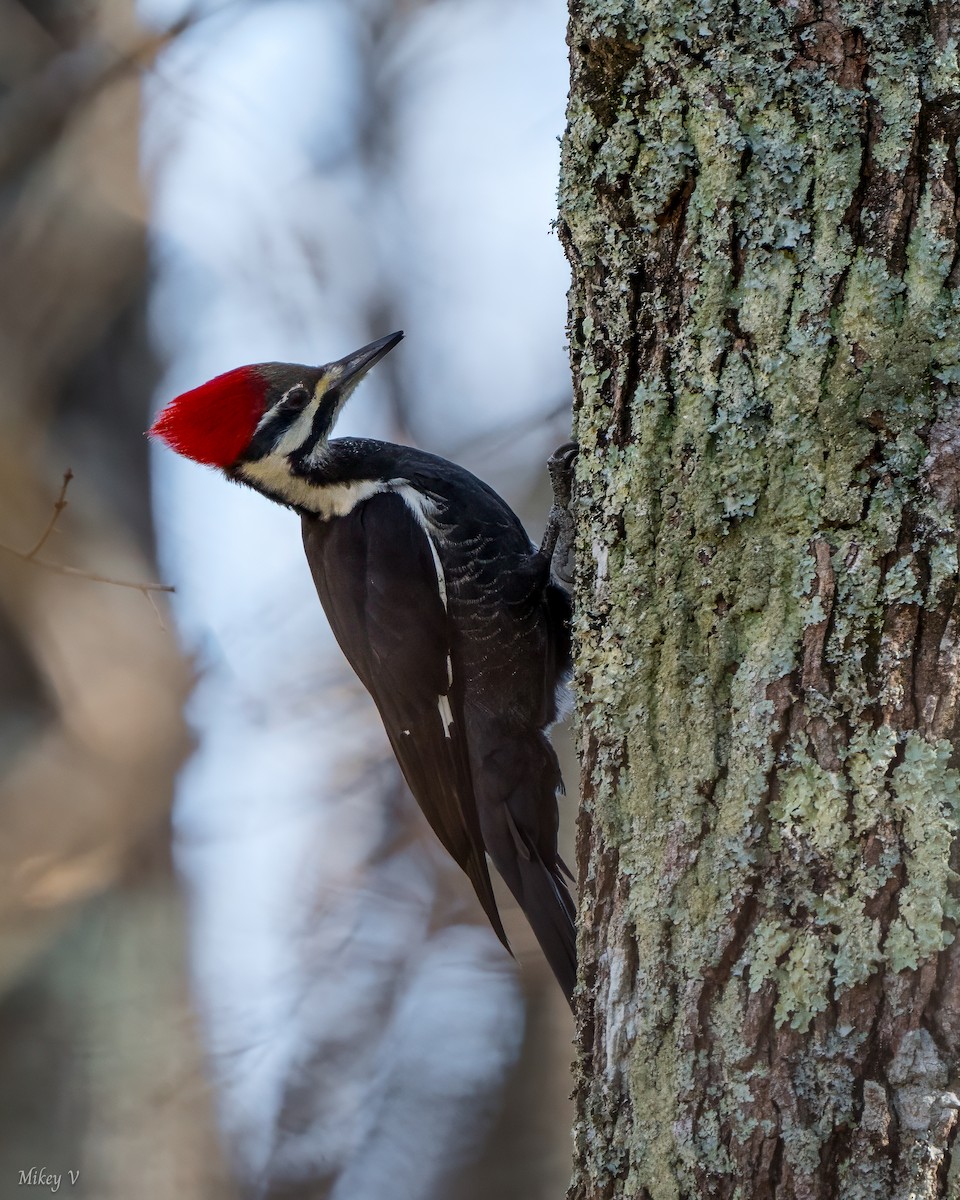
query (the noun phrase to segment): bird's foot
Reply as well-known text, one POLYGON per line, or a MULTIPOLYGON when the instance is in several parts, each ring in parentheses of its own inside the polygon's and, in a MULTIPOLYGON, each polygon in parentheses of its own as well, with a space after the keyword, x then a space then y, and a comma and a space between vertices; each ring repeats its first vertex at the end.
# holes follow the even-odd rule
POLYGON ((555 581, 569 591, 573 585, 575 564, 574 555, 575 524, 571 503, 575 461, 579 448, 576 442, 567 442, 558 448, 547 462, 554 497, 539 555, 551 562, 551 575, 555 581))
POLYGON ((554 451, 547 463, 554 495, 554 505, 565 509, 569 508, 571 498, 574 473, 574 464, 580 448, 576 442, 571 441, 563 444, 554 451))

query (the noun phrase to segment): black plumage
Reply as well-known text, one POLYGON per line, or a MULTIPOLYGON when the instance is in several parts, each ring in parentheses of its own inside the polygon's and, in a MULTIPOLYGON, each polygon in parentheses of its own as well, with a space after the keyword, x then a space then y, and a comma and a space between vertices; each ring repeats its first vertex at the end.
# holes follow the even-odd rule
POLYGON ((321 467, 305 474, 320 491, 372 477, 388 481, 384 490, 360 501, 341 516, 302 515, 304 545, 319 597, 342 650, 376 703, 407 783, 443 845, 468 875, 496 932, 506 944, 483 852, 487 852, 526 915, 565 994, 571 997, 576 975, 574 909, 557 849, 559 764, 544 730, 557 718, 557 694, 569 672, 569 596, 550 580, 550 563, 533 548, 517 517, 495 492, 466 471, 438 457, 399 446, 359 439, 328 442, 321 467))

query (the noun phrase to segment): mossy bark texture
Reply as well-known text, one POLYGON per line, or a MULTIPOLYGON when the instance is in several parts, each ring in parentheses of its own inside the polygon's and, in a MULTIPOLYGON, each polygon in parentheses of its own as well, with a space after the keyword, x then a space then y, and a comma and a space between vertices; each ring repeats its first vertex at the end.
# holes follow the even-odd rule
POLYGON ((960 1196, 960 948, 957 931, 960 678, 960 355, 957 146, 960 123, 960 6, 891 0, 573 0, 570 33, 573 78, 561 184, 561 232, 573 269, 570 334, 576 383, 580 533, 578 685, 585 780, 579 852, 583 915, 575 1198, 897 1199, 960 1196))

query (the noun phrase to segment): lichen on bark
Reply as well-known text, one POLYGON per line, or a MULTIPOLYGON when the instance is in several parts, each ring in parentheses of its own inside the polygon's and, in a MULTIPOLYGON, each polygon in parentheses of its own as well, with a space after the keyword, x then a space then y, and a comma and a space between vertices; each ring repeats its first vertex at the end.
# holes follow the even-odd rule
POLYGON ((960 503, 960 254, 957 250, 960 14, 954 5, 830 1, 740 6, 732 0, 573 0, 570 29, 572 84, 560 188, 561 233, 573 270, 569 332, 575 379, 581 513, 577 678, 584 768, 580 863, 583 912, 577 1198, 948 1196, 957 1112, 949 1100, 960 1068, 960 951, 955 944, 960 776, 956 749, 960 671, 957 550, 960 503), (900 1061, 921 1033, 938 1064, 924 1120, 904 1117, 900 1061))

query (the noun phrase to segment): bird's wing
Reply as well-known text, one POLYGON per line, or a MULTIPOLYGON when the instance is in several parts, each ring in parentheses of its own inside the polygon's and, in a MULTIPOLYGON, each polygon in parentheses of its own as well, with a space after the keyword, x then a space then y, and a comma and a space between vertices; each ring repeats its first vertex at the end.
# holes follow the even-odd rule
POLYGON ((471 776, 461 706, 453 676, 450 635, 442 567, 428 535, 400 495, 382 492, 358 505, 346 515, 327 521, 307 516, 302 519, 305 550, 321 603, 343 652, 378 707, 393 750, 410 789, 444 847, 467 874, 496 933, 507 944, 490 881, 471 776))

